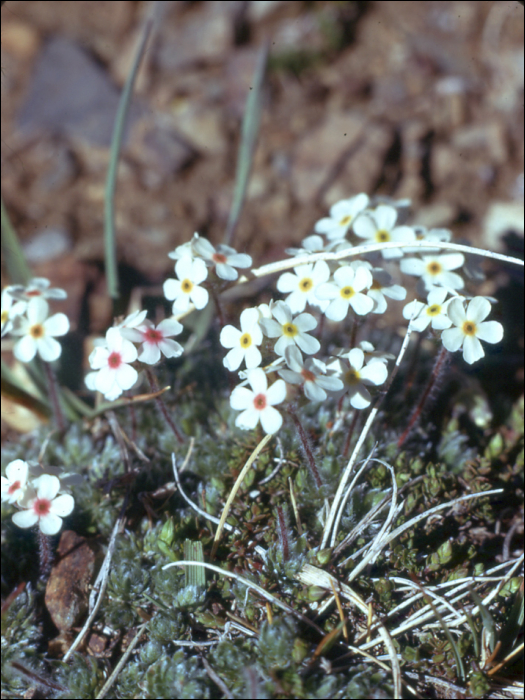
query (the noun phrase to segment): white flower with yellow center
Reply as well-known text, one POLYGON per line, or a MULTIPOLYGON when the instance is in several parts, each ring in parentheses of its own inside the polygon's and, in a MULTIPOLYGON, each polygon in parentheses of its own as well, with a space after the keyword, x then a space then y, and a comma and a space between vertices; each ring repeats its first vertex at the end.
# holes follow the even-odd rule
MULTIPOLYGON (((361 238, 368 239, 369 243, 411 242, 417 239, 414 231, 411 227, 405 226, 395 226, 398 214, 397 210, 393 207, 388 205, 380 205, 373 211, 368 211, 357 219, 353 226, 353 230, 356 235, 361 238)), ((381 251, 384 259, 398 258, 403 255, 402 249, 392 248, 381 251)))
POLYGON ((362 292, 372 286, 373 280, 370 270, 364 265, 346 265, 337 269, 334 273, 334 282, 320 284, 317 290, 317 296, 322 300, 330 300, 330 304, 325 311, 327 318, 334 321, 341 321, 347 316, 350 305, 357 315, 364 315, 372 311, 375 302, 362 292))
POLYGON ((400 266, 401 271, 407 274, 420 277, 424 283, 428 292, 435 286, 440 286, 455 290, 464 288, 464 281, 461 276, 451 271, 460 267, 464 264, 464 256, 460 253, 448 253, 440 255, 425 255, 421 258, 406 258, 401 261, 400 266))
POLYGON ((237 370, 244 358, 248 369, 258 367, 261 362, 262 358, 261 354, 257 346, 261 344, 263 339, 262 331, 259 324, 260 315, 258 308, 245 309, 241 314, 240 319, 241 330, 236 329, 233 325, 228 325, 223 328, 220 335, 220 341, 224 348, 232 348, 223 360, 223 364, 228 370, 233 371, 237 370))
POLYGON ((16 301, 10 292, 11 292, 12 287, 7 287, 2 291, 1 298, 1 336, 3 336, 12 330, 14 323, 14 319, 25 312, 27 305, 27 301, 16 301))
POLYGON ((294 274, 286 272, 281 275, 277 283, 277 289, 283 293, 289 293, 285 300, 292 313, 299 313, 303 311, 308 303, 323 310, 328 306, 328 302, 321 301, 316 295, 316 290, 320 284, 327 282, 330 276, 330 269, 325 261, 320 260, 313 265, 309 264, 301 265, 294 268, 294 274))
POLYGON ((333 241, 344 237, 358 215, 367 207, 369 200, 368 195, 362 193, 351 198, 339 201, 330 208, 330 216, 320 219, 315 225, 314 230, 327 236, 328 240, 333 241))
POLYGON ((69 330, 69 321, 66 315, 62 313, 58 313, 48 318, 49 305, 41 295, 31 299, 27 304, 26 315, 18 317, 16 326, 10 331, 14 335, 24 336, 14 345, 13 352, 16 358, 22 362, 30 362, 37 353, 47 362, 51 362, 57 359, 61 354, 61 345, 54 337, 65 335, 69 330))
POLYGON ((447 314, 447 308, 451 300, 445 303, 446 296, 448 295, 448 289, 436 288, 428 294, 427 300, 427 304, 415 300, 407 304, 403 310, 403 315, 405 319, 412 319, 411 325, 412 329, 420 332, 424 330, 431 324, 433 329, 440 330, 449 329, 452 323, 447 314))
POLYGON ((286 383, 281 379, 277 380, 273 385, 268 388, 266 375, 261 368, 255 368, 247 371, 248 382, 251 386, 252 390, 242 386, 237 386, 233 391, 230 398, 231 408, 242 411, 236 420, 236 425, 242 429, 254 429, 259 421, 266 433, 276 433, 282 425, 282 416, 273 406, 283 402, 286 397, 286 383))
POLYGON ((375 304, 372 313, 377 314, 381 314, 385 312, 387 308, 386 297, 396 300, 404 300, 406 297, 406 289, 400 285, 394 284, 391 275, 386 271, 381 268, 372 268, 373 283, 367 293, 368 297, 372 298, 375 304))
POLYGON ((503 327, 499 322, 493 321, 484 322, 491 309, 490 303, 486 298, 479 296, 472 299, 465 310, 463 302, 460 298, 453 298, 448 305, 447 314, 455 327, 443 331, 442 336, 443 345, 449 352, 454 352, 462 348, 465 361, 470 364, 484 357, 484 352, 480 340, 493 344, 501 341, 503 334, 503 327))
POLYGON ((271 338, 278 337, 279 339, 276 343, 274 349, 276 354, 283 356, 286 348, 291 345, 297 345, 301 350, 307 354, 315 354, 320 348, 320 344, 318 340, 306 332, 314 329, 317 325, 317 321, 311 314, 303 313, 294 318, 290 309, 286 303, 279 301, 273 304, 271 308, 274 319, 263 318, 258 321, 266 335, 271 338))
POLYGON ((164 294, 167 299, 173 302, 172 311, 174 315, 187 311, 191 302, 198 309, 204 308, 208 302, 209 294, 207 290, 199 285, 207 278, 208 272, 204 261, 200 259, 191 260, 189 257, 184 256, 177 261, 175 268, 175 272, 178 279, 169 278, 164 282, 163 287, 164 294))
POLYGON ((372 398, 366 386, 383 384, 387 380, 388 372, 386 363, 379 359, 372 359, 364 366, 365 354, 360 348, 354 348, 346 354, 346 360, 338 359, 329 365, 329 369, 333 369, 343 382, 344 386, 342 394, 348 393, 351 405, 357 409, 364 409, 370 405, 372 398))

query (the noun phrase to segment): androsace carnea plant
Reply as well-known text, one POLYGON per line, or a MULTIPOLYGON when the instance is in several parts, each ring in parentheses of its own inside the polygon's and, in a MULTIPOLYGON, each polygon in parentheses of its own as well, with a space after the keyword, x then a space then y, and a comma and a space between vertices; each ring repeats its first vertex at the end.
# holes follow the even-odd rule
MULTIPOLYGON (((184 322, 192 311, 203 312, 209 304, 217 304, 222 363, 233 379, 214 441, 234 439, 243 464, 227 499, 216 475, 200 494, 204 509, 186 493, 180 476, 196 447, 192 438, 184 465, 179 469, 173 452, 174 479, 162 494, 169 497, 177 490, 190 509, 209 526, 217 524, 210 556, 211 536, 203 537, 205 557, 221 554, 223 530, 238 538, 244 529, 238 512, 230 518, 238 490, 264 459, 272 442, 280 447, 276 466, 268 465, 269 474, 249 491, 250 537, 241 547, 250 553, 251 571, 245 575, 199 558, 190 561, 171 551, 175 525, 164 525, 153 550, 168 558, 149 576, 158 589, 128 610, 130 626, 138 607, 143 613, 140 635, 154 629, 160 648, 177 638, 186 623, 173 609, 184 608, 203 621, 204 575, 170 595, 179 567, 203 568, 219 576, 216 584, 233 594, 240 610, 251 610, 249 599, 254 594, 266 600, 267 618, 262 626, 250 625, 269 665, 264 673, 288 687, 281 661, 293 646, 293 666, 309 656, 317 665, 334 643, 368 659, 378 645, 387 652, 380 664, 391 672, 394 697, 401 697, 401 668, 393 637, 433 624, 444 631, 458 680, 468 682, 456 639, 471 615, 453 607, 450 594, 439 586, 423 586, 398 576, 422 604, 401 624, 389 626, 349 584, 357 585, 359 575, 396 546, 395 540, 431 516, 500 491, 476 489, 421 512, 411 513, 393 465, 399 454, 386 455, 385 440, 375 445, 374 425, 415 333, 429 337, 437 350, 436 368, 443 367, 447 353, 460 353, 467 366, 483 360, 486 346, 501 342, 505 328, 490 316, 495 299, 473 293, 461 273, 467 252, 521 265, 518 260, 452 243, 451 232, 406 225, 399 206, 358 194, 335 204, 299 247, 288 250, 290 258, 253 269, 251 257, 228 246, 215 246, 197 234, 170 253, 175 273, 164 281, 163 291, 173 316, 152 322, 143 308, 118 319, 94 345, 84 385, 109 401, 108 417, 128 479, 131 474, 129 445, 144 464, 161 428, 125 440, 114 410, 123 401, 155 400, 161 421, 186 451, 189 428, 178 406, 169 405, 163 398, 163 365, 184 356, 184 322), (275 295, 264 303, 249 305, 225 323, 222 293, 231 286, 278 273, 275 295), (407 325, 401 347, 381 349, 373 330, 378 318, 399 301, 398 320, 407 325), (258 537, 256 517, 265 517, 256 503, 263 487, 270 492, 273 478, 281 485, 274 499, 276 545, 258 537), (363 497, 362 474, 377 468, 389 482, 363 497), (320 628, 318 619, 333 603, 340 619, 336 631, 320 628), (318 639, 312 651, 298 644, 295 624, 306 626, 318 639), (368 629, 357 626, 350 646, 347 625, 349 610, 368 619, 368 629), (299 538, 293 537, 287 508, 278 500, 288 492, 299 538), (303 584, 311 597, 298 609, 291 603, 303 584), (308 499, 315 500, 317 510, 301 523, 300 511, 308 499), (273 619, 272 608, 288 615, 285 622, 273 619), (338 567, 345 567, 345 584, 336 578, 338 567), (416 287, 417 297, 407 301, 408 288, 416 287), (143 394, 142 379, 149 381, 151 394, 143 394), (298 464, 301 468, 294 483, 291 475, 298 464), (212 514, 223 498, 222 514, 212 514), (344 560, 339 556, 359 543, 344 560), (354 514, 367 506, 360 520, 354 514)), ((38 527, 43 536, 56 535, 75 507, 74 488, 81 487, 70 471, 16 458, 7 465, 2 481, 2 501, 13 510, 12 522, 20 528, 38 527)), ((45 280, 35 278, 26 287, 10 285, 2 294, 2 335, 14 338, 13 355, 23 363, 39 357, 47 367, 61 357, 60 337, 69 331, 69 322, 63 313, 50 314, 49 303, 64 297, 45 280)), ((107 585, 113 602, 123 598, 118 575, 129 576, 138 590, 147 591, 146 574, 132 564, 135 551, 112 577, 110 571, 120 530, 125 516, 119 515, 93 596, 89 618, 66 658, 78 647, 98 611, 107 585)), ((460 599, 475 579, 464 572, 450 591, 460 599)), ((61 414, 54 376, 49 372, 55 415, 61 414)), ((217 655, 214 660, 233 685, 241 681, 227 673, 228 664, 217 655)), ((258 687, 259 679, 249 677, 249 656, 245 656, 246 687, 258 687)), ((509 581, 517 566, 510 560, 500 580, 509 581)), ((206 666, 209 676, 228 694, 227 684, 206 666)), ((397 561, 405 560, 410 571, 410 551, 396 552, 397 561)), ((400 447, 417 422, 414 417, 400 439, 400 447)), ((141 677, 141 688, 154 678, 154 670, 141 677)), ((212 467, 228 474, 227 460, 212 467)), ((237 614, 232 629, 245 633, 237 614)), ((157 663, 153 646, 142 652, 157 663)), ((325 661, 324 674, 330 678, 331 662, 325 661)), ((147 697, 164 692, 151 686, 147 697)), ((447 559, 445 548, 435 556, 447 559)), ((295 696, 309 696, 304 687, 295 696)), ((425 479, 422 463, 417 473, 425 479)), ((150 519, 155 510, 147 504, 150 519)))

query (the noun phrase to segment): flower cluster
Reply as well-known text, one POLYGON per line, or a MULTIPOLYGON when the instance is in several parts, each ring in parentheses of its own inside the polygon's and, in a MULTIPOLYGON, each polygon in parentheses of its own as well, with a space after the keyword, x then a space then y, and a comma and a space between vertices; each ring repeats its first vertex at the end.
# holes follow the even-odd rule
POLYGON ((62 527, 62 519, 70 514, 74 507, 74 498, 67 492, 69 486, 79 483, 81 479, 78 475, 71 475, 63 474, 60 469, 51 467, 45 470, 36 463, 31 463, 18 459, 11 462, 6 466, 5 475, 1 477, 1 491, 2 501, 16 506, 18 510, 12 517, 13 523, 22 528, 28 528, 37 524, 44 535, 56 535, 62 527))
MULTIPOLYGON (((136 362, 155 366, 163 357, 176 358, 183 354, 183 347, 172 338, 182 332, 184 326, 175 318, 164 319, 156 326, 146 318, 146 311, 136 311, 107 330, 105 338, 97 341, 88 359, 92 370, 86 375, 85 384, 91 390, 101 392, 109 402, 117 399, 123 392, 132 388, 138 383, 139 373, 136 368, 136 362)), ((232 247, 218 245, 215 249, 209 241, 195 233, 192 240, 179 246, 167 255, 175 261, 175 278, 169 278, 164 282, 163 289, 166 299, 172 302, 173 315, 188 313, 191 303, 199 310, 205 307, 209 300, 209 291, 203 284, 207 281, 209 268, 214 268, 216 277, 230 283, 239 277, 236 268, 246 268, 252 264, 251 256, 237 253, 232 247)), ((256 340, 249 342, 249 320, 242 320, 247 329, 244 333, 244 340, 238 344, 236 338, 231 340, 232 351, 230 360, 232 368, 238 367, 245 356, 252 366, 257 366, 261 360, 257 356, 256 340)))
MULTIPOLYGON (((367 195, 361 194, 332 205, 329 216, 315 223, 315 234, 304 239, 301 246, 286 251, 291 255, 303 258, 292 272, 283 272, 277 282, 277 290, 286 296, 284 300, 243 310, 240 319, 240 330, 231 324, 223 327, 220 338, 222 345, 229 350, 223 362, 230 371, 237 371, 244 361, 247 368, 239 373, 243 383, 234 389, 230 401, 232 408, 243 412, 236 419, 237 427, 253 429, 259 421, 266 432, 276 432, 282 424, 282 417, 274 407, 293 394, 292 386, 300 387, 306 398, 312 401, 325 401, 329 394, 337 398, 347 397, 351 408, 362 409, 371 405, 372 397, 368 387, 382 385, 388 377, 388 356, 378 352, 366 341, 324 358, 310 357, 319 353, 321 345, 314 333, 322 316, 332 322, 386 312, 388 299, 405 300, 406 289, 378 263, 379 255, 373 254, 351 261, 320 259, 319 253, 348 251, 350 258, 352 246, 364 243, 401 243, 403 248, 390 247, 381 251, 382 258, 390 264, 399 261, 398 271, 419 278, 418 289, 427 301, 412 300, 403 309, 403 316, 410 321, 412 330, 422 332, 428 329, 441 339, 446 349, 452 351, 462 349, 465 362, 473 363, 484 355, 480 340, 491 343, 500 341, 504 330, 497 321, 484 321, 490 311, 490 301, 483 297, 466 298, 457 293, 466 285, 457 270, 465 263, 462 253, 444 253, 432 243, 450 241, 451 233, 444 229, 427 230, 423 227, 411 227, 403 224, 401 210, 407 202, 373 204, 367 195), (409 245, 423 239, 430 245, 423 250, 409 245), (267 375, 273 372, 280 377, 269 388, 267 375), (305 261, 304 257, 316 255, 312 262, 305 261), (263 369, 259 368, 264 359, 269 361, 263 369)), ((202 247, 198 239, 189 245, 192 250, 202 247)), ((180 249, 177 258, 183 260, 180 249)))

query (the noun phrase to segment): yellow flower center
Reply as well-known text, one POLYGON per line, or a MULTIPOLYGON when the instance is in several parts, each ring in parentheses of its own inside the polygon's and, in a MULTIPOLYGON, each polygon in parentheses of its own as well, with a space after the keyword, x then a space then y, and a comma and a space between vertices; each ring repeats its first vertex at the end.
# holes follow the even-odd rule
POLYGON ((9 312, 6 310, 5 310, 1 312, 1 322, 2 326, 4 324, 8 321, 9 317, 9 312))
POLYGON ((441 264, 440 263, 436 261, 431 261, 427 266, 427 273, 433 276, 435 276, 441 273, 443 268, 441 264))
POLYGON ((467 320, 463 322, 462 329, 463 333, 467 336, 475 336, 477 328, 475 323, 467 320))
POLYGON ((384 230, 378 230, 375 235, 375 238, 377 242, 389 242, 391 239, 390 234, 388 231, 384 230))
POLYGON ((189 294, 192 290, 194 286, 194 284, 188 279, 184 279, 181 283, 181 288, 183 292, 189 294))
POLYGON ((433 304, 427 308, 427 315, 432 316, 436 316, 440 314, 441 312, 441 306, 437 304, 433 304))
POLYGON ((347 215, 341 219, 339 223, 340 226, 348 226, 352 219, 351 215, 347 215))
POLYGON ((304 292, 308 292, 313 286, 313 280, 310 278, 304 278, 299 282, 299 286, 300 290, 304 292))
POLYGON ((345 380, 346 384, 351 386, 354 385, 358 384, 360 381, 360 375, 358 371, 352 368, 345 373, 345 380))
POLYGON ((252 342, 252 339, 250 334, 246 333, 241 336, 240 340, 240 344, 243 348, 247 348, 251 346, 252 342))
POLYGON ((346 287, 345 287, 340 290, 340 294, 342 298, 347 300, 351 298, 355 293, 354 289, 352 287, 348 286, 346 287))
POLYGON ((282 325, 283 333, 283 334, 289 337, 294 337, 298 334, 298 330, 296 326, 292 323, 286 323, 282 325))
POLYGON ((31 335, 34 339, 38 339, 43 337, 45 334, 45 330, 42 324, 35 324, 30 327, 29 331, 29 335, 31 335))

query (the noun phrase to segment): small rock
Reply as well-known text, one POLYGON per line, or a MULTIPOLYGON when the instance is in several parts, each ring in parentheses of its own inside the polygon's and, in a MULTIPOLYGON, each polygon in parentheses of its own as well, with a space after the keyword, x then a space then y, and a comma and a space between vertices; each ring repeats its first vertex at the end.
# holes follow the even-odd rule
POLYGON ((79 624, 86 612, 88 604, 89 588, 95 572, 96 558, 94 551, 85 538, 78 535, 74 532, 66 530, 62 533, 57 551, 56 562, 53 567, 46 587, 45 602, 47 608, 55 625, 61 632, 66 631, 79 624))

